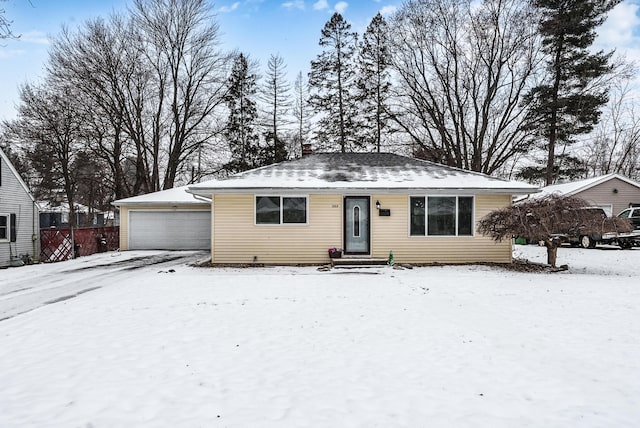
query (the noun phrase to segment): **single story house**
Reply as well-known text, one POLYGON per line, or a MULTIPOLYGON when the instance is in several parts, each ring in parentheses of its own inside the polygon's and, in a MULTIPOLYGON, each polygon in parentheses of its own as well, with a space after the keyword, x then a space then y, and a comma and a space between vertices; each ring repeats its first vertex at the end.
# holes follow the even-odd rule
POLYGON ((187 185, 171 189, 119 200, 112 203, 120 209, 120 250, 129 250, 160 249, 173 250, 192 250, 211 249, 211 205, 209 199, 195 196, 187 192, 187 185))
POLYGON ((38 219, 38 207, 27 185, 22 179, 4 152, 0 148, 0 267, 20 265, 27 259, 37 260, 40 250, 38 219))
MULTIPOLYGON (((397 262, 418 263, 511 262, 512 241, 494 242, 476 231, 477 221, 491 211, 511 204, 513 196, 537 192, 538 188, 528 184, 500 179, 482 174, 388 153, 317 153, 233 175, 225 179, 209 181, 189 186, 188 192, 210 201, 211 217, 210 243, 212 264, 316 264, 329 262, 328 248, 341 248, 345 257, 387 258, 391 250, 397 262)), ((135 227, 132 223, 128 228, 132 234, 135 227)))
POLYGON ((640 183, 634 181, 618 174, 609 174, 601 176, 582 180, 547 186, 542 188, 540 193, 535 196, 543 196, 551 194, 578 197, 587 201, 591 206, 601 208, 610 216, 618 215, 622 211, 632 205, 640 205, 640 183))

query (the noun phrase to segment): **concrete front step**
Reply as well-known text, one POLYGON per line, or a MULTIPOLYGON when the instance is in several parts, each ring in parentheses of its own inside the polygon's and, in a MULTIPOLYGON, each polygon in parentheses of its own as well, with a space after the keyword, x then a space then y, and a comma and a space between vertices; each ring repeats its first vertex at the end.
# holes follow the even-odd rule
POLYGON ((349 267, 377 267, 387 265, 388 259, 384 258, 361 258, 343 257, 341 258, 335 258, 331 259, 332 266, 337 268, 342 267, 348 268, 349 267))

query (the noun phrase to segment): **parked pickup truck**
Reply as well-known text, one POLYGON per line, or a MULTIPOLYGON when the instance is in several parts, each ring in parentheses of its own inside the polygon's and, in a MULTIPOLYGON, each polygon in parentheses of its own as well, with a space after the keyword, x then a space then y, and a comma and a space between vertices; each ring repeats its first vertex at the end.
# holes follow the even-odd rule
POLYGON ((640 230, 637 229, 630 233, 607 233, 603 234, 596 244, 604 244, 615 245, 619 246, 624 249, 628 249, 634 247, 640 247, 640 230))
POLYGON ((640 229, 640 207, 631 207, 629 208, 624 210, 617 216, 620 217, 627 218, 631 221, 633 225, 635 230, 636 230, 640 229))
MULTIPOLYGON (((630 233, 618 233, 614 232, 599 234, 562 236, 564 241, 574 246, 580 246, 584 248, 595 248, 597 244, 616 245, 624 249, 635 247, 640 247, 640 207, 633 207, 623 211, 617 216, 627 218, 633 222, 635 229, 630 233)), ((606 213, 600 208, 584 208, 591 211, 595 211, 600 214, 605 218, 607 217, 606 213)))

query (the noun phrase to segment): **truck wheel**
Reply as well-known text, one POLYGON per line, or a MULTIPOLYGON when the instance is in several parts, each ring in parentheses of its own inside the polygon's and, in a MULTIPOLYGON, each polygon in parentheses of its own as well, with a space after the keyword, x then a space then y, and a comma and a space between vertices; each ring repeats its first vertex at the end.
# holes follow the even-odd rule
POLYGON ((580 243, 582 247, 586 249, 589 248, 595 248, 596 244, 595 241, 588 236, 586 235, 580 237, 580 243))

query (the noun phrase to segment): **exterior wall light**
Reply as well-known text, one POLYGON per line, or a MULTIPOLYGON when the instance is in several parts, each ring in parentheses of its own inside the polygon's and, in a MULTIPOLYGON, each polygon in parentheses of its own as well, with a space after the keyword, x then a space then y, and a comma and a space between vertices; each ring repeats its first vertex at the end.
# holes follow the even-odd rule
POLYGON ((375 204, 377 210, 380 210, 381 206, 381 204, 379 200, 377 200, 375 204))

